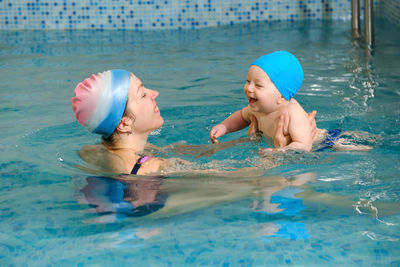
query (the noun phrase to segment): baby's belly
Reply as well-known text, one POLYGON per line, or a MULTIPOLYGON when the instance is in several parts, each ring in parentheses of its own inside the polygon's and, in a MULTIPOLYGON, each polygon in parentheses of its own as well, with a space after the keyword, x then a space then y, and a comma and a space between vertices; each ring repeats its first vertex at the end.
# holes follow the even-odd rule
POLYGON ((260 128, 259 133, 261 133, 263 137, 264 137, 269 141, 273 142, 273 136, 268 134, 268 132, 266 131, 262 131, 260 128))

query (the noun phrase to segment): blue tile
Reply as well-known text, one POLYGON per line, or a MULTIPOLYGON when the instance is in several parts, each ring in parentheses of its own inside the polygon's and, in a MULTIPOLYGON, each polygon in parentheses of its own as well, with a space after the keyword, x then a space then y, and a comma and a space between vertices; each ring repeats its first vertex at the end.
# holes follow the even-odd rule
MULTIPOLYGON (((321 12, 329 12, 333 18, 349 18, 350 0, 323 1, 302 1, 290 0, 286 1, 258 0, 234 0, 228 2, 222 0, 204 1, 196 0, 192 1, 182 0, 164 1, 160 2, 152 0, 142 1, 123 1, 105 0, 99 3, 91 0, 72 1, 56 0, 51 3, 39 0, 28 2, 17 0, 6 4, 11 14, 17 14, 18 26, 9 23, 6 13, 0 14, 1 25, 0 29, 28 29, 43 28, 42 19, 48 22, 44 24, 46 29, 79 28, 135 28, 149 29, 156 28, 183 28, 187 27, 194 28, 224 24, 232 24, 255 20, 288 20, 295 21, 301 18, 310 20, 321 17, 321 12), (173 19, 177 23, 159 23, 154 26, 152 21, 162 18, 162 21, 173 19), (107 19, 110 11, 118 20, 110 24, 107 19), (189 24, 184 24, 184 20, 179 17, 183 16, 193 18, 189 24), (78 19, 72 22, 70 17, 62 17, 63 13, 71 14, 78 19), (299 16, 295 11, 307 14, 307 16, 299 16), (236 12, 235 16, 231 16, 231 12, 236 12), (59 17, 51 16, 53 14, 59 14, 59 17), (129 22, 120 18, 129 18, 129 22)), ((396 0, 386 0, 383 5, 391 8, 386 8, 388 16, 398 23, 400 16, 400 7, 394 4, 396 0)), ((375 1, 376 6, 383 0, 375 1)))

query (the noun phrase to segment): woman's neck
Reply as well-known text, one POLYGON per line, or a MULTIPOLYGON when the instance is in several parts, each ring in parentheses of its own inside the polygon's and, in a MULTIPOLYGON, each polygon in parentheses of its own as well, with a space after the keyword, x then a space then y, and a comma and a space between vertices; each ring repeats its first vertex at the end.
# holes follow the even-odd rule
POLYGON ((139 154, 143 152, 146 145, 149 134, 148 133, 144 134, 139 134, 135 133, 133 134, 123 134, 119 136, 119 137, 112 146, 106 146, 108 150, 109 150, 115 153, 120 154, 119 152, 126 153, 128 150, 131 153, 139 154))
POLYGON ((139 157, 139 154, 143 153, 144 149, 146 145, 149 134, 140 134, 134 133, 136 134, 123 134, 118 136, 118 140, 116 140, 112 146, 105 144, 106 149, 114 154, 119 156, 124 162, 126 171, 130 172, 130 171, 139 157))

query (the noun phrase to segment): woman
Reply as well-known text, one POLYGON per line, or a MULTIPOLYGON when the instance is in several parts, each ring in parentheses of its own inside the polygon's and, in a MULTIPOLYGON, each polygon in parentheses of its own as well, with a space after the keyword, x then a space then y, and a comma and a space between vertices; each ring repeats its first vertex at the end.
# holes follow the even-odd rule
MULTIPOLYGON (((72 108, 79 123, 87 128, 90 132, 102 135, 102 143, 98 145, 91 145, 83 147, 79 152, 82 159, 101 168, 101 170, 114 173, 134 174, 145 175, 159 173, 171 166, 171 160, 155 158, 143 154, 146 148, 150 148, 147 140, 149 135, 152 131, 161 127, 164 121, 155 100, 159 94, 157 91, 146 88, 137 76, 125 70, 114 69, 93 75, 77 85, 75 95, 72 99, 72 108)), ((283 123, 278 123, 275 139, 280 146, 284 146, 289 142, 288 137, 283 135, 283 123)), ((316 112, 312 112, 309 116, 314 134, 316 132, 315 119, 316 112)))
POLYGON ((117 173, 150 174, 164 168, 165 160, 140 156, 146 145, 149 134, 154 130, 162 126, 164 122, 155 100, 158 95, 157 91, 145 88, 140 80, 130 72, 123 70, 109 70, 90 77, 76 87, 75 95, 72 99, 72 105, 75 116, 80 124, 84 126, 91 132, 102 135, 102 144, 98 146, 86 146, 79 153, 84 160, 90 163, 94 163, 105 171, 117 173))

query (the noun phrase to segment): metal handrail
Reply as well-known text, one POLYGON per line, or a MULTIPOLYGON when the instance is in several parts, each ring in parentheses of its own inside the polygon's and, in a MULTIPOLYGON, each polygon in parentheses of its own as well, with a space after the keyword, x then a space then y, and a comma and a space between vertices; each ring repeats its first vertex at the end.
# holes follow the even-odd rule
POLYGON ((365 0, 364 3, 364 15, 365 35, 365 40, 366 44, 370 46, 374 45, 374 19, 373 4, 373 0, 365 0))
MULTIPOLYGON (((374 19, 373 4, 373 0, 364 0, 364 36, 365 42, 369 47, 373 46, 375 41, 374 34, 374 19)), ((352 20, 352 34, 354 38, 361 38, 360 21, 360 0, 352 0, 351 6, 352 20)))
POLYGON ((352 34, 354 38, 359 38, 360 36, 360 0, 352 0, 352 10, 351 8, 352 14, 352 34))

